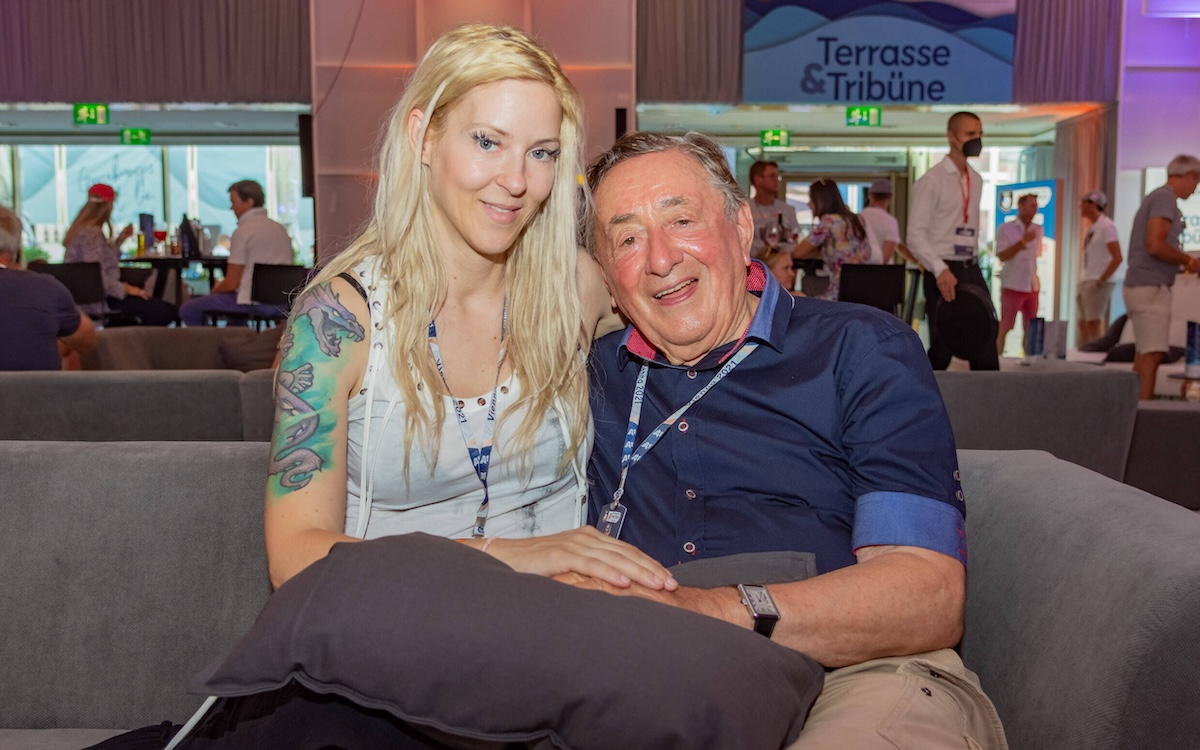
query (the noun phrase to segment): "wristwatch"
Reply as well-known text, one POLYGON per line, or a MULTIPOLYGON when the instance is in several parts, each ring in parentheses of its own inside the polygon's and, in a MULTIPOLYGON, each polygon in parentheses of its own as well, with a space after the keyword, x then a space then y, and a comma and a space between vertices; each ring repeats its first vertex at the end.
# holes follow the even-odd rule
POLYGON ((779 611, 767 588, 762 585, 738 584, 737 588, 742 597, 741 603, 747 607, 754 621, 754 631, 770 639, 777 622, 782 618, 779 611))

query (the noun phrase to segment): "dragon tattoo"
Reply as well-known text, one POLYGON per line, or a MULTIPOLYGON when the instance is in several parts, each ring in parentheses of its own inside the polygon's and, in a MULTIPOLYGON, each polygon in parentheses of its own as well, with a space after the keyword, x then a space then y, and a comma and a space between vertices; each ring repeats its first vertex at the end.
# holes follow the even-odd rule
MULTIPOLYGON (((281 344, 281 365, 276 379, 277 423, 287 419, 296 419, 294 423, 282 430, 282 444, 272 457, 268 474, 279 475, 280 486, 289 490, 305 487, 311 480, 313 473, 323 468, 324 461, 318 453, 304 444, 317 433, 320 422, 320 414, 305 397, 305 392, 312 387, 314 379, 312 362, 305 362, 292 369, 282 369, 295 342, 293 331, 289 328, 281 344)), ((297 301, 296 319, 306 317, 310 323, 318 349, 328 357, 340 356, 343 336, 355 342, 364 340, 365 331, 327 283, 310 290, 297 301)))

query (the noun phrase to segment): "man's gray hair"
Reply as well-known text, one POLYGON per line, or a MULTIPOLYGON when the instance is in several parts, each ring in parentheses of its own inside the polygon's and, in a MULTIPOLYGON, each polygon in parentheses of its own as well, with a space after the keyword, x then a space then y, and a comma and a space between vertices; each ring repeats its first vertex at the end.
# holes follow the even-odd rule
POLYGON ((588 249, 594 256, 596 249, 595 208, 591 201, 591 197, 599 187, 609 172, 622 162, 638 156, 677 150, 694 159, 707 173, 712 187, 722 195, 725 212, 728 219, 733 220, 741 206, 748 202, 748 197, 731 173, 727 159, 718 143, 706 135, 693 131, 682 134, 650 132, 632 132, 623 136, 608 150, 592 161, 587 167, 588 197, 588 249))
POLYGON ((14 260, 19 260, 22 243, 22 224, 16 213, 4 206, 0 206, 0 255, 10 256, 14 260))
POLYGON ((1189 174, 1195 174, 1200 177, 1200 160, 1196 156, 1184 154, 1180 154, 1173 158, 1169 163, 1167 167, 1167 176, 1181 176, 1189 174))

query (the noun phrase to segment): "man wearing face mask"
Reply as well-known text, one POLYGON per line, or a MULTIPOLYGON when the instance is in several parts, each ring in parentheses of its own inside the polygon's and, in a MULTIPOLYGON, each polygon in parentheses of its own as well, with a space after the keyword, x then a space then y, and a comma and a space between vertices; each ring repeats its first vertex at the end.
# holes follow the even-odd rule
POLYGON ((908 228, 908 247, 925 268, 924 285, 930 339, 929 358, 933 369, 944 371, 955 353, 969 361, 972 370, 998 370, 999 362, 994 343, 997 333, 995 310, 978 264, 979 206, 982 190, 982 178, 967 162, 968 158, 978 156, 982 149, 982 123, 974 113, 957 111, 949 119, 946 133, 951 152, 938 164, 927 171, 913 186, 908 228), (946 336, 952 323, 956 334, 953 349, 946 336))

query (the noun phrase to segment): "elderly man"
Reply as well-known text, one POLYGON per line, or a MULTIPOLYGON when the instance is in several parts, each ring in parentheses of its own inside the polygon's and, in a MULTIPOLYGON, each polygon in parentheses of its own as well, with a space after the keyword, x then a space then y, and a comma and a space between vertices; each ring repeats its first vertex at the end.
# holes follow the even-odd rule
POLYGON ((596 342, 591 356, 596 442, 590 471, 592 520, 666 564, 752 551, 791 550, 812 553, 819 576, 794 583, 739 589, 618 590, 690 609, 757 631, 834 668, 795 748, 965 747, 964 732, 985 748, 1005 746, 999 720, 975 679, 951 649, 961 635, 965 590, 964 508, 950 427, 927 360, 913 331, 891 316, 860 306, 791 297, 751 258, 752 214, 717 145, 704 135, 627 134, 588 168, 594 198, 592 246, 615 304, 633 325, 596 342))
POLYGON ((1158 367, 1169 349, 1168 336, 1170 324, 1172 288, 1178 272, 1200 273, 1200 261, 1183 252, 1181 243, 1184 221, 1177 202, 1189 198, 1200 183, 1200 159, 1190 155, 1178 155, 1167 166, 1167 183, 1146 196, 1135 215, 1130 238, 1128 266, 1123 288, 1124 301, 1135 338, 1135 356, 1133 369, 1140 377, 1140 400, 1153 399, 1158 367))
POLYGON ((52 276, 27 272, 21 269, 21 222, 15 213, 0 205, 0 371, 19 370, 62 370, 64 358, 74 357, 94 347, 96 333, 92 321, 78 310, 70 293, 63 284, 52 276))

